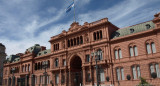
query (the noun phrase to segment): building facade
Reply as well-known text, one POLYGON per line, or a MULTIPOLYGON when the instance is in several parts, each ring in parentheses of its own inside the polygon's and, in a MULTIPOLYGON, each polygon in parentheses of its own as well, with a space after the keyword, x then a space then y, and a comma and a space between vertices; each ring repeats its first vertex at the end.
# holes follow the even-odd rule
POLYGON ((1 42, 0 45, 0 85, 2 85, 3 75, 3 62, 4 62, 6 58, 5 47, 1 42))
POLYGON ((50 49, 45 49, 45 47, 37 44, 27 49, 26 49, 25 53, 20 53, 15 55, 11 55, 6 61, 5 60, 3 81, 5 86, 11 86, 12 84, 20 86, 43 86, 46 81, 47 86, 94 86, 98 83, 102 86, 110 85, 119 86, 137 86, 140 82, 140 77, 145 78, 147 82, 151 84, 156 86, 160 86, 160 13, 154 15, 154 19, 153 20, 142 23, 124 28, 119 28, 111 23, 107 18, 102 19, 91 23, 85 22, 84 25, 80 25, 76 22, 72 23, 68 31, 63 31, 58 35, 54 36, 49 40, 51 47, 50 49), (153 79, 151 76, 152 73, 156 73, 157 78, 153 79), (49 63, 45 66, 47 73, 46 75, 44 68, 43 62, 49 63), (131 78, 129 81, 126 76, 130 76, 131 78), (10 71, 14 69, 14 72, 10 71))

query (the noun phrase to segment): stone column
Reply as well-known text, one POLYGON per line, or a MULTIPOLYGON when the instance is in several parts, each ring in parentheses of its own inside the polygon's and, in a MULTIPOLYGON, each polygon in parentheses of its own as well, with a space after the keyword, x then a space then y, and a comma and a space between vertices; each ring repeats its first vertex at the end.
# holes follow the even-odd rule
POLYGON ((82 78, 83 82, 83 85, 85 85, 86 78, 85 75, 86 77, 85 71, 85 67, 82 67, 83 73, 83 80, 82 78))

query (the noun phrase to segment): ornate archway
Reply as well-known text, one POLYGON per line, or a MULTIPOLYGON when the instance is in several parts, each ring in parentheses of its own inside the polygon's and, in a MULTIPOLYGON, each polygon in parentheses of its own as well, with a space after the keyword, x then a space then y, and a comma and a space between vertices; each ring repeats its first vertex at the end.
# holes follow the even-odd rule
POLYGON ((76 55, 77 56, 72 57, 70 61, 70 74, 71 86, 81 86, 82 84, 82 77, 83 79, 82 75, 83 77, 82 70, 82 61, 80 57, 76 55))

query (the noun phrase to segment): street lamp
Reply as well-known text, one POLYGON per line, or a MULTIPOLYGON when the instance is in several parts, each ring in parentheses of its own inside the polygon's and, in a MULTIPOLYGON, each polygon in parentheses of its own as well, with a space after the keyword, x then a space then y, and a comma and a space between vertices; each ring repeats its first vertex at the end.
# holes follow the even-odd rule
POLYGON ((92 58, 93 56, 97 57, 95 58, 96 64, 96 74, 97 86, 99 86, 98 75, 98 67, 97 62, 99 59, 100 52, 94 51, 96 52, 92 52, 91 54, 92 58))
POLYGON ((13 68, 11 69, 12 75, 12 86, 15 86, 15 79, 14 74, 15 68, 13 68))
POLYGON ((43 73, 45 77, 45 81, 44 86, 47 86, 47 74, 46 69, 48 66, 48 61, 44 61, 42 64, 44 70, 45 68, 45 72, 43 73))

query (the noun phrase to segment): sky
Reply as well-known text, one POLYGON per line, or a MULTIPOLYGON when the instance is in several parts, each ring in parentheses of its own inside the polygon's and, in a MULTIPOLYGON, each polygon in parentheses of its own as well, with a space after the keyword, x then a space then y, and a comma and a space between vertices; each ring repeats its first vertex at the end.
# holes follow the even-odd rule
MULTIPOLYGON (((46 46, 48 50, 49 48, 50 50, 50 42, 49 44, 50 37, 54 36, 59 34, 64 30, 68 31, 69 27, 73 23, 74 19, 74 12, 73 8, 70 12, 66 13, 65 10, 72 2, 72 0, 0 0, 0 43, 3 43, 6 47, 6 52, 8 56, 12 54, 23 53, 24 53, 26 49, 34 45, 35 44, 39 44, 42 46, 46 46)), ((154 18, 154 14, 160 12, 160 0, 75 0, 75 9, 76 21, 80 23, 79 24, 83 25, 84 22, 93 22, 107 17, 111 23, 112 23, 120 28, 126 27, 129 26, 143 22, 151 20, 154 18)))

